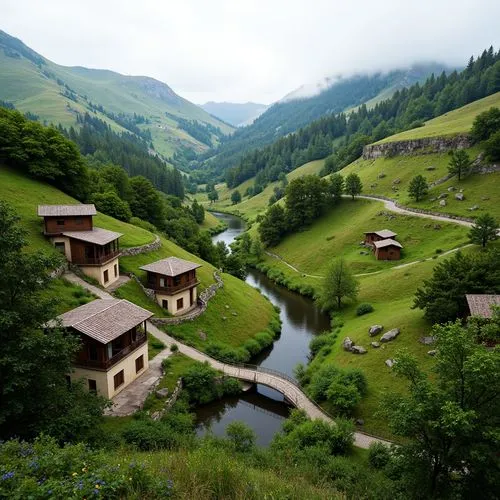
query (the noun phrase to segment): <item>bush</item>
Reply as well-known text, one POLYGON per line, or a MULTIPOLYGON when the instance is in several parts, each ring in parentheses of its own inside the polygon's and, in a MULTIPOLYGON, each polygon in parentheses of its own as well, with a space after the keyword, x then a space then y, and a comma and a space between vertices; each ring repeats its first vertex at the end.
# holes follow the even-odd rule
POLYGON ((166 358, 162 360, 161 365, 163 372, 165 372, 170 369, 172 362, 170 358, 166 358))
POLYGON ((442 253, 442 249, 438 248, 435 250, 436 255, 437 254, 441 254, 442 253))
POLYGON ((156 421, 148 419, 142 420, 133 420, 123 432, 123 437, 126 442, 135 446, 140 450, 144 451, 148 451, 164 449, 177 449, 182 442, 181 435, 173 429, 168 423, 161 421, 156 421))
POLYGON ((131 217, 129 223, 136 226, 156 234, 157 229, 154 225, 147 221, 141 219, 137 217, 131 217))
POLYGON ((238 452, 249 452, 254 448, 255 444, 256 437, 254 431, 243 422, 235 421, 226 426, 226 434, 234 449, 238 452))
POLYGON ((356 310, 356 314, 357 316, 361 316, 368 313, 372 312, 374 309, 372 305, 368 303, 363 303, 359 305, 356 310))
POLYGON ((254 339, 249 339, 244 342, 243 347, 245 349, 249 352, 252 356, 260 352, 261 348, 261 347, 258 341, 254 339))
POLYGON ((316 356, 317 354, 323 347, 328 346, 333 344, 335 339, 328 334, 322 334, 316 336, 310 341, 309 346, 312 356, 316 356))
POLYGON ((368 459, 371 466, 377 469, 381 469, 385 467, 389 461, 391 456, 389 448, 382 443, 378 442, 373 442, 369 448, 369 455, 368 459))
POLYGON ((261 348, 262 349, 263 349, 273 344, 273 338, 269 333, 265 332, 258 332, 258 333, 254 335, 254 339, 260 344, 261 348))
POLYGON ((178 345, 174 343, 175 344, 172 344, 170 348, 171 352, 175 353, 176 352, 177 352, 179 348, 178 349, 178 345))

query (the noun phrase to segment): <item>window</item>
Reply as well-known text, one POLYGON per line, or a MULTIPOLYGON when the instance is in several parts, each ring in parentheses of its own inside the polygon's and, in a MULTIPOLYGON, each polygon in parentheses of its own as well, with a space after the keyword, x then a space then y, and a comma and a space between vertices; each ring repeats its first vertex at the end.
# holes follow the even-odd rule
POLYGON ((83 225, 83 218, 81 217, 76 217, 75 220, 76 225, 83 225))
POLYGON ((124 384, 124 370, 119 371, 114 377, 114 388, 115 390, 123 384, 124 384))
POLYGON ((142 355, 135 359, 136 374, 144 368, 144 359, 143 355, 142 355))
POLYGON ((181 299, 177 299, 177 308, 178 310, 183 308, 183 298, 179 298, 181 299))
POLYGON ((116 264, 114 264, 114 276, 117 277, 118 275, 118 265, 116 264))
POLYGON ((173 281, 174 285, 175 286, 179 285, 181 282, 181 276, 175 276, 173 281))
POLYGON ((164 278, 160 278, 160 287, 164 288, 165 286, 165 280, 164 278))
POLYGON ((98 357, 97 350, 97 348, 95 344, 89 344, 88 347, 88 359, 92 361, 97 361, 98 357))
POLYGON ((59 220, 57 220, 56 223, 58 226, 63 226, 65 225, 65 221, 62 219, 59 220))
POLYGON ((162 306, 163 308, 168 310, 168 300, 164 299, 162 301, 162 306))
POLYGON ((96 380, 92 379, 88 379, 89 392, 97 393, 97 387, 96 380))
POLYGON ((65 252, 65 243, 63 242, 55 242, 55 245, 54 243, 56 250, 64 254, 65 252))
POLYGON ((104 283, 107 283, 109 280, 109 274, 108 270, 105 270, 103 274, 104 283))

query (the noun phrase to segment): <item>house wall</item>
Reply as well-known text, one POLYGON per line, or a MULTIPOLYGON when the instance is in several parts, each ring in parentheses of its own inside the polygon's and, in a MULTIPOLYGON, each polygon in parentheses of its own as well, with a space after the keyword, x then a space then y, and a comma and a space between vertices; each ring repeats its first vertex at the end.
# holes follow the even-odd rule
POLYGON ((66 258, 70 263, 72 259, 71 246, 71 244, 70 239, 67 237, 61 236, 51 237, 50 239, 54 247, 56 243, 64 243, 65 245, 65 250, 64 254, 66 258))
POLYGON ((119 261, 118 257, 101 266, 93 265, 95 266, 87 266, 79 265, 79 267, 84 274, 97 280, 102 287, 107 287, 119 279, 119 261), (104 272, 108 270, 109 281, 104 282, 104 272), (115 277, 114 268, 116 264, 117 274, 115 277))
POLYGON ((92 230, 93 226, 92 216, 67 216, 65 217, 44 217, 44 225, 45 233, 52 234, 57 234, 66 231, 83 231, 92 230), (58 225, 57 221, 64 220, 64 225, 58 225))
POLYGON ((400 249, 397 247, 383 247, 385 248, 376 249, 375 254, 377 260, 400 260, 400 249))
POLYGON ((173 315, 179 314, 183 314, 187 312, 196 306, 197 302, 197 287, 192 287, 192 288, 184 290, 176 294, 171 295, 167 295, 160 292, 156 292, 155 295, 157 301, 160 306, 163 307, 163 300, 168 300, 168 312, 173 315), (183 308, 179 309, 177 307, 177 300, 183 297, 183 308), (192 294, 193 300, 191 305, 190 298, 190 290, 193 290, 192 294))
POLYGON ((88 379, 96 380, 97 389, 98 393, 108 398, 112 398, 120 392, 138 377, 144 373, 149 368, 148 355, 148 343, 146 342, 108 370, 106 371, 93 370, 89 368, 85 368, 75 367, 74 371, 70 375, 71 380, 74 381, 81 379, 85 379, 85 386, 88 390, 88 379), (122 370, 124 371, 124 383, 115 390, 114 387, 114 376, 122 370), (142 355, 144 362, 144 368, 136 374, 135 360, 142 355))

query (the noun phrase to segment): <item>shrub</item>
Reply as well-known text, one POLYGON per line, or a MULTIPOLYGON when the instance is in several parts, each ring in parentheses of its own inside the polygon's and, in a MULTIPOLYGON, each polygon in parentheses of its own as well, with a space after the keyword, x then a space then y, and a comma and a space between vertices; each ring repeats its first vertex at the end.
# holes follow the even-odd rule
POLYGON ((131 217, 129 223, 153 233, 156 233, 157 229, 154 225, 147 221, 141 219, 137 217, 131 217))
POLYGON ((442 253, 442 249, 438 248, 435 250, 436 255, 437 254, 441 254, 442 253))
POLYGON ((161 421, 155 421, 148 419, 142 420, 133 420, 123 432, 123 437, 128 444, 132 444, 142 451, 147 451, 165 449, 174 449, 178 448, 181 442, 179 433, 175 432, 168 423, 161 421))
POLYGON ((176 352, 177 352, 179 348, 178 349, 178 345, 174 343, 175 344, 172 344, 170 348, 171 352, 175 353, 176 352))
POLYGON ((309 344, 309 348, 313 356, 316 356, 319 351, 324 347, 333 344, 334 340, 329 334, 322 334, 318 335, 311 340, 309 344))
POLYGON ((165 372, 169 369, 170 369, 172 362, 170 358, 166 358, 162 360, 161 364, 163 372, 165 372))
POLYGON ((252 356, 260 352, 261 348, 261 347, 258 341, 254 339, 249 339, 244 342, 243 347, 245 349, 249 352, 252 356))
POLYGON ((361 316, 368 313, 372 312, 374 309, 372 305, 368 303, 363 303, 359 305, 356 310, 356 314, 357 316, 361 316))
POLYGON ((254 431, 243 422, 235 421, 226 426, 226 434, 234 449, 238 452, 249 452, 254 448, 255 444, 256 437, 254 431))
POLYGON ((273 338, 269 333, 265 332, 258 332, 258 333, 254 335, 254 339, 259 343, 262 349, 263 349, 273 344, 273 338))
POLYGON ((369 454, 368 459, 371 466, 377 469, 381 469, 385 467, 389 461, 391 456, 389 448, 382 443, 378 442, 373 442, 369 448, 369 454))

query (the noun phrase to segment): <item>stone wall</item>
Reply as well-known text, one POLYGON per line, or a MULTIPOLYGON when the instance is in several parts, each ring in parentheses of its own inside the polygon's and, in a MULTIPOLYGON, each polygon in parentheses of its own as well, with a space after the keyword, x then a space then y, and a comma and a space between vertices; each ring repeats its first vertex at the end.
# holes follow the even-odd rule
POLYGON ((136 247, 132 247, 123 249, 121 249, 121 256, 132 256, 153 251, 159 249, 161 246, 161 240, 157 234, 154 241, 148 244, 136 247))
POLYGON ((472 147, 472 141, 468 135, 461 134, 459 135, 444 137, 429 137, 420 139, 392 142, 377 144, 371 144, 364 147, 363 152, 363 159, 374 159, 382 157, 390 157, 402 155, 408 155, 419 154, 417 155, 445 152, 454 149, 464 149, 472 147))
POLYGON ((199 294, 197 307, 189 313, 178 317, 152 318, 150 320, 154 325, 160 327, 166 325, 176 325, 188 321, 192 321, 194 320, 204 313, 211 298, 213 298, 217 292, 218 289, 222 288, 224 284, 222 279, 217 271, 214 271, 213 275, 216 283, 211 285, 199 294))
POLYGON ((65 262, 55 269, 49 274, 50 279, 55 279, 61 277, 64 273, 64 272, 68 270, 68 262, 65 261, 65 262))
POLYGON ((173 392, 172 393, 165 403, 164 408, 150 415, 153 420, 160 420, 171 408, 177 400, 180 393, 182 389, 182 378, 179 378, 173 392))

